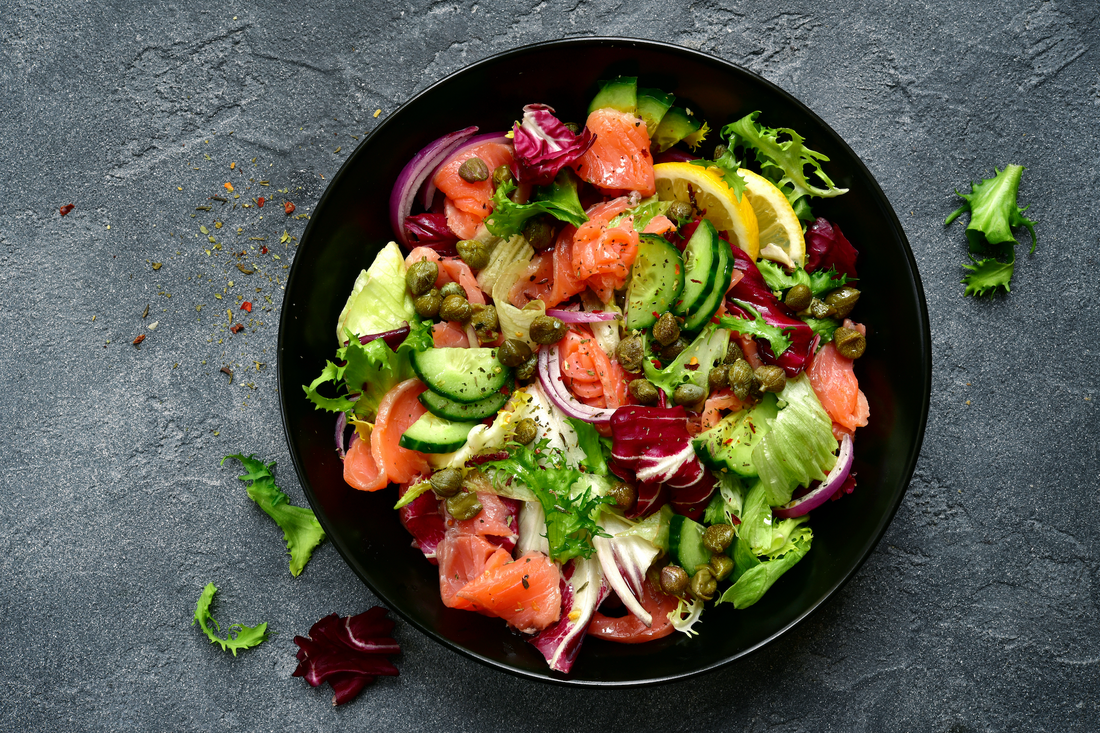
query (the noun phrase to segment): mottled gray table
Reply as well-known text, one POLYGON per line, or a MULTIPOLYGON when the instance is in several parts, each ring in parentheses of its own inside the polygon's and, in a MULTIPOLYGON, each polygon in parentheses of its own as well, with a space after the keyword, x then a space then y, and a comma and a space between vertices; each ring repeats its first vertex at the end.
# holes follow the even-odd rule
POLYGON ((1100 729, 1100 533, 1096 350, 1100 61, 1091 46, 1100 29, 1096 5, 1087 2, 911 3, 628 3, 594 0, 503 3, 163 3, 8 0, 0 9, 0 634, 0 729, 55 731, 722 729, 761 731, 1090 731, 1100 729), (855 579, 815 616, 749 660, 701 679, 662 688, 601 693, 532 684, 482 667, 399 625, 401 677, 379 681, 350 706, 331 708, 329 692, 294 678, 294 635, 328 612, 358 613, 376 602, 328 544, 321 547, 301 577, 290 577, 279 532, 249 500, 223 455, 244 450, 280 462, 279 481, 295 502, 303 503, 280 425, 273 358, 284 280, 306 221, 281 212, 284 199, 306 215, 358 139, 413 93, 468 62, 527 42, 588 34, 642 36, 701 49, 750 67, 806 102, 848 141, 877 177, 901 217, 920 266, 931 314, 935 372, 928 430, 915 478, 886 537, 855 579), (1039 222, 1040 250, 1019 260, 1011 294, 988 301, 962 297, 963 225, 944 230, 943 218, 958 205, 951 190, 1010 161, 1026 165, 1020 199, 1039 222), (234 659, 189 626, 196 598, 208 580, 221 587, 214 608, 222 621, 270 622, 272 640, 234 659), (255 275, 231 268, 231 248, 247 250, 255 275), (228 211, 207 197, 221 193, 239 205, 228 211), (229 335, 226 309, 247 329, 229 335), (261 195, 271 202, 261 209, 238 206, 261 195), (213 249, 200 224, 226 249, 213 249))

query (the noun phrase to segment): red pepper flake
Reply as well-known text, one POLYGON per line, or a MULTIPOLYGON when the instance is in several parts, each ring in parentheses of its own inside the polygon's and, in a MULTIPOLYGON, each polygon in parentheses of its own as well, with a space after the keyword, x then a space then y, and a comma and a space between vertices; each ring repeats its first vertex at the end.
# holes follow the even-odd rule
POLYGON ((266 254, 268 253, 268 249, 266 246, 262 246, 261 250, 261 254, 266 254))
POLYGON ((259 208, 262 208, 265 202, 265 198, 260 196, 257 200, 257 204, 259 208))
POLYGON ((61 206, 59 210, 61 216, 65 216, 69 213, 74 209, 74 204, 66 204, 68 205, 61 206))
POLYGON ((244 330, 244 325, 239 323, 235 324, 229 329, 232 334, 237 334, 244 330))
POLYGON ((291 214, 295 211, 296 207, 294 203, 288 201, 284 203, 284 210, 287 215, 291 214))
POLYGON ((132 343, 135 347, 138 346, 145 340, 146 336, 145 334, 139 334, 133 341, 132 343))
POLYGON ((251 313, 252 309, 252 303, 249 301, 245 301, 241 304, 240 309, 245 311, 251 313))

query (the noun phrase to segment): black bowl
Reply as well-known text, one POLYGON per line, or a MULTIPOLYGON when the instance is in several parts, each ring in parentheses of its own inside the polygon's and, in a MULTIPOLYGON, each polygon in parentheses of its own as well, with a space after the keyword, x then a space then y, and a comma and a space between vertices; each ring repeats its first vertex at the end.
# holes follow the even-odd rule
POLYGON ((592 38, 557 41, 509 51, 469 66, 423 91, 391 115, 359 145, 330 183, 308 225, 289 276, 280 326, 278 361, 282 415, 297 473, 318 519, 342 556, 375 594, 414 626, 451 649, 492 666, 527 678, 590 686, 638 685, 682 678, 724 665, 762 647, 814 611, 857 570, 881 538, 900 503, 919 454, 928 410, 931 378, 931 347, 927 312, 917 268, 901 226, 882 190, 856 155, 826 123, 789 94, 745 69, 702 53, 652 41, 592 38), (342 479, 342 466, 333 446, 334 415, 315 411, 302 393, 335 350, 334 324, 358 273, 392 237, 387 209, 390 190, 401 168, 421 147, 442 134, 473 124, 487 132, 506 128, 528 102, 552 104, 563 119, 582 120, 598 80, 619 73, 639 76, 646 85, 672 90, 715 127, 761 109, 763 123, 797 129, 810 147, 829 156, 826 172, 850 193, 832 201, 815 200, 814 212, 838 223, 859 252, 862 297, 856 315, 869 327, 868 349, 856 368, 871 408, 871 425, 860 430, 855 466, 860 481, 854 494, 815 510, 811 522, 815 535, 812 550, 753 607, 739 612, 727 605, 707 609, 697 637, 680 634, 642 645, 619 645, 589 638, 569 676, 550 671, 539 652, 499 621, 442 606, 436 568, 414 549, 393 508, 394 491, 366 493, 350 489, 342 479))

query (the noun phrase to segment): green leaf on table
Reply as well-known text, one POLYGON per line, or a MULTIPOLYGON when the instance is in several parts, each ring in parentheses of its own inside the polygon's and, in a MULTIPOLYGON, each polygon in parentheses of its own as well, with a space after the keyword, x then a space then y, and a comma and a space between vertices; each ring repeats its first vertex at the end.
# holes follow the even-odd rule
POLYGON ((223 651, 231 651, 235 657, 238 649, 245 649, 255 647, 267 639, 267 622, 261 623, 254 627, 250 627, 237 623, 227 625, 227 635, 224 639, 219 636, 220 626, 210 613, 210 607, 217 588, 213 583, 207 583, 197 603, 192 626, 197 623, 212 643, 220 645, 223 651), (215 629, 209 628, 211 623, 215 629))

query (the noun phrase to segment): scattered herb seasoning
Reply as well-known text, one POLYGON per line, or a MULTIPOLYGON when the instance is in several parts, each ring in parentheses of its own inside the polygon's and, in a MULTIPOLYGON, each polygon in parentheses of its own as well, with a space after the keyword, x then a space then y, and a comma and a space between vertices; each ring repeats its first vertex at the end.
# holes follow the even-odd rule
POLYGON ((223 184, 225 189, 230 192, 234 192, 234 188, 230 182, 226 182, 223 184))
POLYGON ((232 384, 233 376, 233 371, 226 367, 221 367, 220 372, 228 375, 230 379, 229 384, 232 384))
POLYGON ((208 200, 212 200, 217 201, 224 204, 228 202, 228 199, 217 195, 208 197, 208 200))
POLYGON ((145 340, 146 336, 145 334, 140 334, 133 340, 132 344, 136 347, 138 346, 145 340))
POLYGON ((60 207, 59 211, 61 216, 65 216, 69 213, 74 209, 74 204, 68 204, 60 207))
POLYGON ((229 329, 232 334, 237 334, 244 330, 244 325, 239 323, 234 325, 229 329))
POLYGON ((152 263, 152 269, 155 271, 159 270, 163 265, 164 264, 159 262, 156 262, 152 263))
MULTIPOLYGON (((146 318, 148 316, 149 310, 149 305, 147 304, 144 309, 143 313, 142 314, 142 319, 146 318)), ((94 317, 93 315, 93 319, 94 321, 94 317)))
POLYGON ((200 206, 195 207, 195 210, 200 211, 211 211, 211 206, 202 205, 200 206))
POLYGON ((241 263, 237 263, 236 266, 243 274, 250 275, 256 271, 249 269, 241 263))

